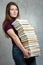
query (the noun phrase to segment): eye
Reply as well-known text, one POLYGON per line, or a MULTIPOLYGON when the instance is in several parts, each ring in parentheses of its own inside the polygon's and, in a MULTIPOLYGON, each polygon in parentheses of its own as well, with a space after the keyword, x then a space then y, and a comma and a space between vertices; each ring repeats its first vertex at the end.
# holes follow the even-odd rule
POLYGON ((13 10, 15 9, 11 9, 9 10, 13 10))
POLYGON ((13 8, 9 10, 13 10, 18 11, 18 9, 16 9, 13 8))
POLYGON ((19 9, 14 9, 17 10, 19 9))

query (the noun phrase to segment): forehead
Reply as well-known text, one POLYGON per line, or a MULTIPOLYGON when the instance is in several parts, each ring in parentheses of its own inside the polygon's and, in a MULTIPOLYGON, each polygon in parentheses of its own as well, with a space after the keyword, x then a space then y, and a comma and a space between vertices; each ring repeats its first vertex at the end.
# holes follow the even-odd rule
POLYGON ((16 5, 12 5, 11 4, 10 9, 14 9, 12 8, 17 9, 17 6, 16 5))

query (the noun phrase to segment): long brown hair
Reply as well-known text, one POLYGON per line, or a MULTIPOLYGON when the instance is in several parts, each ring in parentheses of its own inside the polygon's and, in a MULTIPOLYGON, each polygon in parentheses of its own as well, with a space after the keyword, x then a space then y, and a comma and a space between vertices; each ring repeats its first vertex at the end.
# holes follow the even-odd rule
POLYGON ((6 7, 5 18, 4 23, 3 21, 2 27, 4 31, 5 32, 4 28, 5 30, 5 24, 6 26, 7 22, 11 21, 12 19, 10 16, 10 7, 11 5, 15 5, 17 7, 18 11, 17 17, 16 18, 20 17, 19 16, 19 10, 18 5, 14 2, 9 2, 6 7))

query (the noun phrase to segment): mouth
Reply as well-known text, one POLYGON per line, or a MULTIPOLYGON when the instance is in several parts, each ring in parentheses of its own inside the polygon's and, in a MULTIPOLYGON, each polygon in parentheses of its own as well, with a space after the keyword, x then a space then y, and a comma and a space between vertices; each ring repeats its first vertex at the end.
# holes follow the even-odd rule
POLYGON ((17 14, 12 14, 15 15, 17 14))

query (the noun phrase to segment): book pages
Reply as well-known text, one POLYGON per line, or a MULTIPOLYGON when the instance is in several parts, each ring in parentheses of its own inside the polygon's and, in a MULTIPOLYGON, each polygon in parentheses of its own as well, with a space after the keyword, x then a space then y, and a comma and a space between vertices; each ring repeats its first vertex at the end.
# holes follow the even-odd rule
POLYGON ((29 24, 28 20, 22 20, 18 19, 14 22, 13 22, 12 26, 13 24, 14 28, 18 31, 18 34, 24 47, 30 51, 31 52, 31 56, 29 57, 38 56, 40 55, 40 47, 38 42, 37 35, 36 35, 34 27, 33 27, 29 24))

